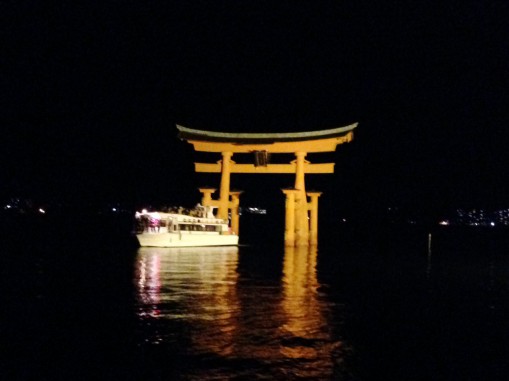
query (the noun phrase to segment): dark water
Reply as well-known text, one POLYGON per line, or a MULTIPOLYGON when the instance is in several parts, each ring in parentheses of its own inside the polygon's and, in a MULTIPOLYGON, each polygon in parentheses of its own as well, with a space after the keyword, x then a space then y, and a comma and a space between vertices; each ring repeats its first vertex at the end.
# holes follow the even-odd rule
POLYGON ((281 236, 269 239, 268 231, 244 225, 244 246, 237 248, 201 249, 155 249, 134 247, 129 236, 130 224, 123 220, 98 221, 78 218, 64 224, 57 221, 19 219, 2 222, 5 241, 1 255, 2 305, 0 380, 114 379, 122 380, 509 380, 509 232, 498 230, 465 230, 334 226, 322 229, 319 250, 284 249, 281 236))

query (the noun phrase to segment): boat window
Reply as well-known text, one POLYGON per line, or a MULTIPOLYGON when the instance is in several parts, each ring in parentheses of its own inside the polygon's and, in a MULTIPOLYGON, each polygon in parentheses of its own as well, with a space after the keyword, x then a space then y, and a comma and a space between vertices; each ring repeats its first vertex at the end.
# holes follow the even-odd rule
POLYGON ((195 224, 179 224, 178 226, 179 230, 184 231, 220 231, 220 227, 219 225, 215 225, 195 224))

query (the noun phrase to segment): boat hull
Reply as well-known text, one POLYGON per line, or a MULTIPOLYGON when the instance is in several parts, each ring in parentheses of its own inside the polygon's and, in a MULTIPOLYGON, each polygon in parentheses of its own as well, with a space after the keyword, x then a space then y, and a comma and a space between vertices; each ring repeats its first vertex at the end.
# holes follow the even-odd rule
POLYGON ((186 233, 166 233, 145 232, 136 235, 140 246, 145 247, 195 247, 218 246, 234 246, 238 245, 239 237, 233 234, 220 234, 186 233))

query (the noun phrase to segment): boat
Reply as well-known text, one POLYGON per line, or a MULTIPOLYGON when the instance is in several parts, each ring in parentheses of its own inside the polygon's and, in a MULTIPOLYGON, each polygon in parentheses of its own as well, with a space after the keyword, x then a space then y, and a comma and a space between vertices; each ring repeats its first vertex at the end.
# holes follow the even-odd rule
POLYGON ((150 212, 144 209, 140 212, 136 212, 136 236, 141 247, 194 247, 217 246, 234 246, 238 245, 239 238, 237 234, 231 230, 227 220, 216 218, 213 212, 214 206, 203 206, 199 204, 192 210, 186 210, 182 207, 178 208, 174 208, 167 211, 156 211, 150 212))

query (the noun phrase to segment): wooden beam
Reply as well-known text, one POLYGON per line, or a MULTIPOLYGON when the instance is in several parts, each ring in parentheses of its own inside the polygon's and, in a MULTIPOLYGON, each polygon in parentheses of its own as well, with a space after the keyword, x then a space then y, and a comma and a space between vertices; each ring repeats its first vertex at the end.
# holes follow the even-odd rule
POLYGON ((266 151, 269 153, 293 153, 301 151, 309 153, 320 152, 331 152, 335 151, 338 144, 346 143, 353 140, 353 132, 351 131, 343 136, 330 138, 301 141, 276 142, 272 143, 259 143, 261 144, 252 143, 244 144, 240 143, 222 142, 202 141, 190 139, 187 141, 193 145, 196 151, 205 152, 221 152, 244 153, 250 153, 256 151, 266 151))
MULTIPOLYGON (((281 173, 296 174, 296 163, 284 164, 270 164, 265 167, 262 166, 256 167, 252 164, 243 164, 231 163, 230 173, 262 174, 272 174, 281 173)), ((334 173, 334 163, 322 163, 318 164, 304 163, 304 173, 309 174, 327 174, 334 173)), ((217 173, 221 173, 221 162, 217 163, 195 163, 195 172, 217 173)))

